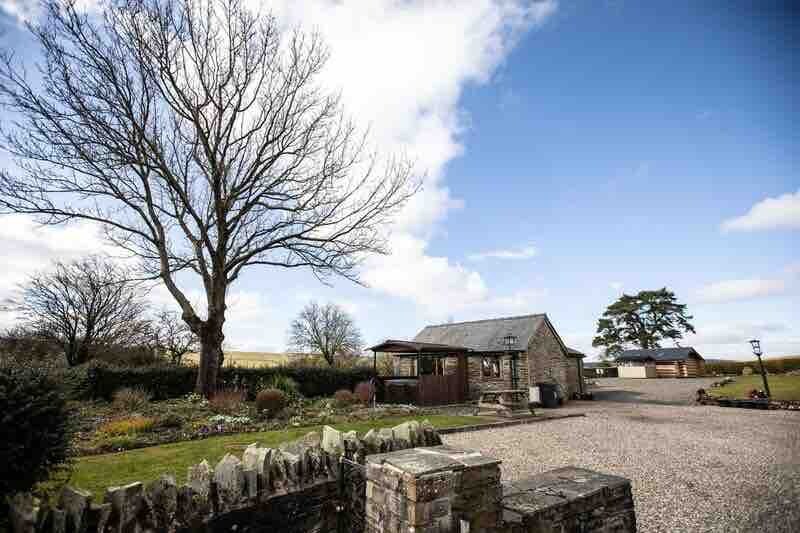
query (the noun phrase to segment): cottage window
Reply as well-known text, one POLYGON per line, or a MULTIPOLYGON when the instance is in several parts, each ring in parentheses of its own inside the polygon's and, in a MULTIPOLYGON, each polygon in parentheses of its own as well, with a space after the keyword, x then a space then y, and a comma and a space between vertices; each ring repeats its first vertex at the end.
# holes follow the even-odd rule
POLYGON ((421 375, 444 375, 444 358, 425 357, 421 359, 421 375))
POLYGON ((497 378, 501 377, 501 366, 499 358, 484 357, 481 364, 482 372, 482 376, 485 378, 497 378))

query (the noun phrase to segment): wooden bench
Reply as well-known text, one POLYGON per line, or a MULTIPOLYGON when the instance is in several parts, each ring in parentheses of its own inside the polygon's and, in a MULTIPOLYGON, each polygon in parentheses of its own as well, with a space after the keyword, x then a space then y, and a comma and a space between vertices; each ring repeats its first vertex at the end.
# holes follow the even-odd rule
POLYGON ((533 408, 528 406, 527 391, 523 389, 508 389, 506 390, 490 390, 482 391, 475 414, 480 415, 491 414, 496 416, 511 417, 518 415, 529 410, 531 414, 535 414, 533 408))

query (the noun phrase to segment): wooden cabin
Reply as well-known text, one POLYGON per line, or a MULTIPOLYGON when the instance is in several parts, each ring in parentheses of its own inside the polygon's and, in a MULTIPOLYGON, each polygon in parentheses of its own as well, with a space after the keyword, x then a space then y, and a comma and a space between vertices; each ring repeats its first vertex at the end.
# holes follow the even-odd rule
POLYGON ((619 369, 619 377, 654 377, 663 378, 702 377, 705 373, 705 362, 702 356, 692 347, 678 347, 674 348, 663 348, 628 350, 622 352, 616 359, 619 369), (641 368, 645 371, 638 372, 641 368))

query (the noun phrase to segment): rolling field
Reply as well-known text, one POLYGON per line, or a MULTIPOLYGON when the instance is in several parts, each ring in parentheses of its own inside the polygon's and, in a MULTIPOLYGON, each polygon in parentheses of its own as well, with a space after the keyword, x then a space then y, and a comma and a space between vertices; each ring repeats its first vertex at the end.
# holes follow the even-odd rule
MULTIPOLYGON (((720 396, 736 398, 746 398, 749 390, 756 389, 764 389, 761 376, 757 374, 746 376, 735 376, 736 382, 714 389, 707 389, 708 394, 712 396, 720 396)), ((773 400, 800 400, 800 376, 794 375, 768 375, 768 381, 773 400)))
MULTIPOLYGON (((289 354, 283 353, 257 352, 233 351, 225 351, 225 358, 224 365, 234 365, 240 367, 254 368, 265 367, 272 367, 286 365, 289 360, 289 354)), ((189 353, 184 358, 185 363, 190 364, 198 364, 199 360, 199 353, 189 353)))

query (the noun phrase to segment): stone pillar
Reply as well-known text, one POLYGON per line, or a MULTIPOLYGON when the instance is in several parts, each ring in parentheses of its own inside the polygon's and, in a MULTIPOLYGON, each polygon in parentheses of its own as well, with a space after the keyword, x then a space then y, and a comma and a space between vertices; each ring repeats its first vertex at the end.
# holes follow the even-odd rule
POLYGON ((367 456, 366 517, 368 533, 437 533, 460 532, 478 533, 494 531, 499 524, 501 491, 499 466, 500 461, 483 456, 479 453, 454 449, 446 446, 435 446, 367 456))
POLYGON ((502 502, 504 521, 502 532, 511 533, 546 533, 554 531, 565 532, 593 532, 636 533, 636 519, 630 481, 624 478, 575 467, 565 467, 540 474, 527 479, 507 483, 503 485, 504 496, 502 502))

